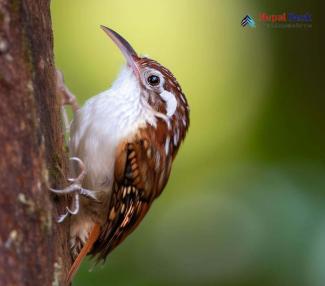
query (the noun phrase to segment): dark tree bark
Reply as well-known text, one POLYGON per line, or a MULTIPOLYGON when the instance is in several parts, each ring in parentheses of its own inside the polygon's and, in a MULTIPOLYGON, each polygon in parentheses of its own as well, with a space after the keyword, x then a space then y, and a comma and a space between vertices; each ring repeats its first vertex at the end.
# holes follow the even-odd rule
POLYGON ((56 95, 55 74, 53 55, 53 43, 49 0, 0 0, 0 155, 0 286, 15 285, 64 285, 65 276, 71 262, 68 250, 68 224, 59 225, 54 221, 59 211, 63 212, 64 199, 60 201, 61 205, 58 211, 55 206, 59 204, 54 201, 48 190, 48 186, 57 187, 63 187, 66 173, 66 155, 60 113, 59 100, 56 95))

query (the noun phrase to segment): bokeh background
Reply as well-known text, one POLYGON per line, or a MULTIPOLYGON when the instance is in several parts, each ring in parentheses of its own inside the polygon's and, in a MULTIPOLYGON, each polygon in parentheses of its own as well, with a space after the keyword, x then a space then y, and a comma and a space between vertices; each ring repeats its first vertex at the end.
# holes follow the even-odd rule
POLYGON ((91 262, 85 262, 75 279, 75 285, 153 286, 178 285, 226 286, 263 285, 297 285, 316 286, 325 285, 325 151, 325 99, 323 89, 325 77, 322 61, 324 52, 320 1, 290 1, 168 0, 160 1, 140 0, 136 1, 100 0, 85 1, 71 0, 52 0, 52 11, 56 64, 64 72, 66 83, 81 102, 109 87, 115 79, 124 59, 116 47, 98 27, 103 24, 115 29, 127 39, 139 53, 148 55, 171 69, 181 84, 191 106, 191 124, 189 134, 176 160, 168 186, 138 229, 110 255, 105 265, 93 268, 91 262), (313 14, 312 29, 270 29, 258 21, 259 12, 274 13, 292 12, 313 14), (247 13, 256 20, 256 29, 240 27, 240 21, 247 13))

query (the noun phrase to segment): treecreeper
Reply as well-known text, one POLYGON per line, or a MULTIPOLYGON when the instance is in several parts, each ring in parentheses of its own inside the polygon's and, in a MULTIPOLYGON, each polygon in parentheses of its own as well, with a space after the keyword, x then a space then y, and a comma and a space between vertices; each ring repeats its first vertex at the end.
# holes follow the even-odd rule
POLYGON ((146 57, 139 56, 131 46, 121 35, 109 28, 100 26, 117 46, 125 57, 126 63, 111 88, 91 98, 80 108, 72 94, 64 84, 62 76, 58 72, 58 87, 65 104, 72 104, 74 115, 70 130, 69 148, 72 162, 71 171, 74 177, 68 180, 72 183, 63 190, 51 189, 52 192, 59 194, 70 194, 72 198, 72 205, 66 207, 66 212, 59 217, 59 223, 71 215, 70 241, 71 251, 74 261, 68 276, 68 282, 73 277, 84 257, 89 254, 98 261, 104 261, 109 253, 116 247, 136 228, 148 211, 152 203, 162 192, 170 176, 173 161, 186 134, 189 126, 189 106, 180 86, 176 79, 170 71, 156 61, 146 57))

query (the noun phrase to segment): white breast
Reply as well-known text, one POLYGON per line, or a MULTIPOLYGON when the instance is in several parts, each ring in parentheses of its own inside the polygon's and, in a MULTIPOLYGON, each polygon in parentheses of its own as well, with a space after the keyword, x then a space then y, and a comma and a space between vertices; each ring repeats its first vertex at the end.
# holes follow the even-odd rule
POLYGON ((102 189, 101 185, 105 184, 105 190, 109 192, 113 179, 116 147, 123 140, 132 136, 139 128, 143 127, 148 123, 152 125, 156 125, 156 120, 152 111, 141 99, 140 94, 140 87, 131 69, 125 66, 112 88, 98 95, 93 97, 85 103, 84 107, 78 111, 72 124, 70 145, 71 155, 79 157, 86 164, 87 174, 87 181, 94 190, 102 189))

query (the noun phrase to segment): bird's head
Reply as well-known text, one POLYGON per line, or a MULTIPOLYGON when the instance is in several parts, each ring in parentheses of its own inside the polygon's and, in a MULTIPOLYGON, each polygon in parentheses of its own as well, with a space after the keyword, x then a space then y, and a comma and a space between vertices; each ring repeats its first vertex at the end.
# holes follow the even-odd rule
POLYGON ((140 89, 140 96, 156 111, 163 114, 170 119, 180 120, 184 121, 184 124, 188 125, 188 108, 187 101, 176 79, 170 71, 156 61, 148 58, 139 56, 132 47, 129 42, 116 32, 102 25, 101 27, 117 46, 125 57, 127 64, 131 69, 135 79, 140 89))

